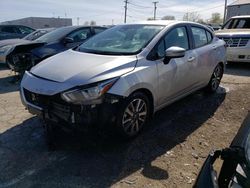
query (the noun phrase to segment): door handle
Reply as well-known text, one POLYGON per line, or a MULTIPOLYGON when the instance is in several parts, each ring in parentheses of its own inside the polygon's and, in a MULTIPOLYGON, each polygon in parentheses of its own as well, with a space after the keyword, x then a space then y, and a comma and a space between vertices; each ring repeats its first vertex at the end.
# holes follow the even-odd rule
POLYGON ((189 57, 188 60, 188 62, 191 62, 195 60, 195 57, 189 57))
POLYGON ((212 46, 213 50, 216 50, 217 48, 217 46, 212 46))

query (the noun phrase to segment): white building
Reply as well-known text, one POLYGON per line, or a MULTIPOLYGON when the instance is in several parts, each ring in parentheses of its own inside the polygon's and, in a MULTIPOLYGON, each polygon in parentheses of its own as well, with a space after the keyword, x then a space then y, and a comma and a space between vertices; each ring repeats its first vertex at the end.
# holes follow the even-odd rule
POLYGON ((226 20, 227 20, 232 17, 234 16, 243 15, 250 15, 250 0, 238 0, 229 5, 227 7, 226 20))

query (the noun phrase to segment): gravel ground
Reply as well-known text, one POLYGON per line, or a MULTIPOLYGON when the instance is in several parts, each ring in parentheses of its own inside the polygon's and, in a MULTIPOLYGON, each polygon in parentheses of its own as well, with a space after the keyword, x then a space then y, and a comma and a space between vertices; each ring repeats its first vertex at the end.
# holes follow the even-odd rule
POLYGON ((250 65, 242 64, 228 66, 217 94, 207 95, 202 92, 198 92, 175 103, 157 113, 149 126, 135 139, 129 142, 120 142, 116 135, 99 137, 87 135, 77 136, 69 134, 61 134, 57 141, 59 145, 57 151, 49 151, 46 145, 44 131, 41 120, 27 112, 22 105, 19 98, 18 85, 9 82, 13 77, 12 73, 0 65, 0 187, 56 187, 128 187, 191 187, 206 157, 211 149, 228 147, 250 108, 250 65))

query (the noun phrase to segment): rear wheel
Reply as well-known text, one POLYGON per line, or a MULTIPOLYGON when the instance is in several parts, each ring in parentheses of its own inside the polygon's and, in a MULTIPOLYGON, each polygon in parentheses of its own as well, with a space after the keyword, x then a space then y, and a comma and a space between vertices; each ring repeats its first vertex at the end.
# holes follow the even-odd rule
POLYGON ((140 92, 136 92, 131 95, 123 104, 118 114, 117 123, 116 123, 119 130, 121 134, 127 138, 131 138, 134 137, 140 133, 144 126, 147 122, 149 118, 150 110, 150 103, 148 97, 144 94, 140 92))
POLYGON ((223 73, 223 69, 222 65, 218 64, 215 68, 210 80, 209 83, 206 88, 206 91, 212 93, 216 91, 220 84, 221 78, 222 80, 223 73))

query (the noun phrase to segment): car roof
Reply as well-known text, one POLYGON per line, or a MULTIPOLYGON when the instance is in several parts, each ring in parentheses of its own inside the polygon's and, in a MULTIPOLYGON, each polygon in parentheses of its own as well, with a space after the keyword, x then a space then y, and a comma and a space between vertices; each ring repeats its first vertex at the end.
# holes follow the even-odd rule
POLYGON ((230 18, 250 18, 250 15, 242 15, 240 16, 236 16, 230 18))
MULTIPOLYGON (((148 21, 143 21, 131 23, 128 24, 131 25, 141 24, 150 25, 160 25, 167 26, 177 24, 193 24, 195 25, 205 27, 201 24, 197 23, 188 21, 184 21, 170 20, 152 20, 148 21)), ((120 25, 124 25, 126 24, 122 24, 120 25)))
POLYGON ((7 27, 11 26, 16 27, 21 27, 19 26, 26 27, 31 28, 31 27, 23 25, 2 25, 0 23, 0 27, 6 27, 7 26, 7 27))
POLYGON ((83 28, 87 27, 85 28, 94 27, 100 27, 107 28, 103 26, 96 26, 98 25, 93 26, 79 25, 77 26, 65 26, 56 28, 56 29, 61 28, 70 28, 74 29, 83 28))

